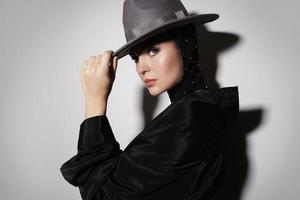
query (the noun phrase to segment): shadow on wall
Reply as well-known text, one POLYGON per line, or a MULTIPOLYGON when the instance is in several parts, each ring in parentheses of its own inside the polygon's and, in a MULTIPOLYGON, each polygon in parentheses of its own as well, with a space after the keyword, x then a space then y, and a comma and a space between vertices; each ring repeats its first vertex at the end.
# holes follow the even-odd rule
POLYGON ((260 124, 262 120, 263 109, 258 108, 258 109, 240 111, 237 119, 234 124, 226 128, 224 132, 223 144, 224 152, 224 177, 218 197, 216 200, 240 200, 244 185, 246 181, 249 168, 249 162, 247 154, 247 143, 246 139, 247 135, 254 131, 260 124))
MULTIPOLYGON (((239 200, 246 180, 249 167, 249 163, 247 153, 247 143, 246 138, 248 134, 257 128, 260 124, 262 119, 263 109, 259 108, 258 109, 248 110, 240 110, 238 117, 234 124, 233 124, 224 131, 223 145, 224 151, 224 177, 217 199, 224 200, 239 200)), ((203 68, 205 83, 212 89, 216 89, 220 87, 219 83, 217 82, 216 77, 218 66, 218 54, 234 46, 238 42, 239 38, 237 35, 229 33, 219 32, 210 32, 203 24, 197 24, 199 53, 199 61, 203 68)), ((142 99, 142 107, 144 119, 144 126, 153 119, 154 113, 158 103, 158 96, 151 96, 146 87, 141 87, 142 99)))

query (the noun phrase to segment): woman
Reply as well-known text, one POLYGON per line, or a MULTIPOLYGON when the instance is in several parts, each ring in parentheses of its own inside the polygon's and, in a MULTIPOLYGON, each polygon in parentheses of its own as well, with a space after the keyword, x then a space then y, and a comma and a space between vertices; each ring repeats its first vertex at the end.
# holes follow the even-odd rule
MULTIPOLYGON (((78 153, 61 166, 61 171, 65 179, 71 184, 79 187, 82 198, 86 200, 156 200, 164 199, 181 200, 203 200, 214 199, 218 190, 222 171, 223 157, 221 146, 221 132, 225 126, 232 122, 238 111, 238 102, 237 87, 224 88, 212 91, 204 84, 202 71, 198 61, 198 48, 195 25, 191 22, 200 21, 204 23, 213 20, 206 15, 190 18, 186 16, 179 19, 168 19, 154 28, 145 30, 146 25, 140 29, 140 33, 134 36, 125 29, 129 27, 126 14, 133 9, 143 9, 143 17, 151 10, 148 23, 153 23, 152 16, 160 10, 164 16, 180 9, 187 12, 180 1, 170 1, 154 0, 150 1, 134 0, 127 0, 124 3, 123 22, 128 43, 114 53, 106 50, 102 55, 91 57, 82 68, 81 74, 83 90, 86 97, 86 118, 80 125, 78 148, 78 153), (155 96, 167 91, 171 101, 170 105, 151 121, 145 127, 129 144, 125 149, 121 150, 119 145, 114 136, 106 114, 107 101, 113 84, 117 67, 117 59, 129 54, 135 62, 137 72, 142 81, 146 81, 146 86, 150 94, 155 96)), ((144 23, 143 18, 133 18, 144 23)), ((162 20, 158 14, 156 19, 162 20)), ((128 19, 133 20, 132 15, 128 19)))

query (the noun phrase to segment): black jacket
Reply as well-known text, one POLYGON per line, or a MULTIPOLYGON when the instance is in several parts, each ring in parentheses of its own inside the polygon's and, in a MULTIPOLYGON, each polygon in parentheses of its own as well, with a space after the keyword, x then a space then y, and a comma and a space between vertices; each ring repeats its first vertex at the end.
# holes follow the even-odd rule
POLYGON ((128 145, 125 149, 121 150, 118 142, 116 141, 108 120, 105 115, 91 117, 84 120, 80 126, 78 146, 78 153, 62 165, 61 171, 65 179, 71 184, 79 187, 82 199, 87 200, 202 200, 213 199, 218 188, 222 170, 223 160, 221 141, 223 128, 236 118, 238 111, 238 87, 220 88, 214 92, 207 90, 199 90, 191 92, 176 102, 172 103, 148 124, 128 145))

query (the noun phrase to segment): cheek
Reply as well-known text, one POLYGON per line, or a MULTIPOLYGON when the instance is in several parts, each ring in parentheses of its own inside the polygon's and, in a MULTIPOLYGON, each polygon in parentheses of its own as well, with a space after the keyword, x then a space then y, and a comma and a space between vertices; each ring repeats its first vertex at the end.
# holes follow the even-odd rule
POLYGON ((158 69, 160 76, 161 79, 170 84, 173 84, 178 82, 182 79, 183 73, 182 61, 175 55, 173 56, 169 56, 163 57, 159 59, 158 69))

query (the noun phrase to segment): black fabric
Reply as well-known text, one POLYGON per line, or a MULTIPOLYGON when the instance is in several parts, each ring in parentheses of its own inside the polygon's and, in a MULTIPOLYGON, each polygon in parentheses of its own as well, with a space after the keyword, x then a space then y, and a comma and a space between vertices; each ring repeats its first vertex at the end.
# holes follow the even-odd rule
MULTIPOLYGON (((79 128, 78 152, 61 166, 61 174, 71 185, 78 186, 83 200, 164 200, 168 199, 175 200, 213 200, 218 190, 222 178, 223 160, 223 155, 221 146, 222 130, 236 119, 239 109, 238 86, 222 88, 212 91, 206 87, 203 81, 201 67, 198 63, 198 50, 195 26, 186 26, 181 29, 177 29, 162 36, 150 40, 154 42, 172 37, 181 51, 184 65, 184 75, 182 81, 167 91, 171 101, 170 105, 146 125, 144 129, 122 150, 114 135, 108 119, 105 115, 91 117, 83 120, 79 128)), ((140 50, 134 49, 131 56, 135 56, 134 52, 140 50)))
POLYGON ((199 63, 199 54, 198 49, 197 34, 195 26, 193 24, 189 24, 176 29, 172 30, 172 35, 175 35, 174 39, 181 53, 182 61, 183 59, 184 74, 183 79, 178 84, 167 91, 171 102, 173 102, 192 91, 199 89, 203 89, 207 87, 204 83, 203 78, 203 72, 199 63))
POLYGON ((63 176, 71 185, 78 186, 83 200, 163 200, 167 199, 178 200, 212 200, 218 189, 223 165, 223 156, 220 143, 223 128, 236 118, 238 111, 238 87, 220 88, 215 94, 205 89, 194 90, 171 104, 151 121, 127 146, 123 151, 115 138, 108 119, 105 115, 91 117, 84 120, 80 126, 77 154, 64 163, 60 169, 63 176))

